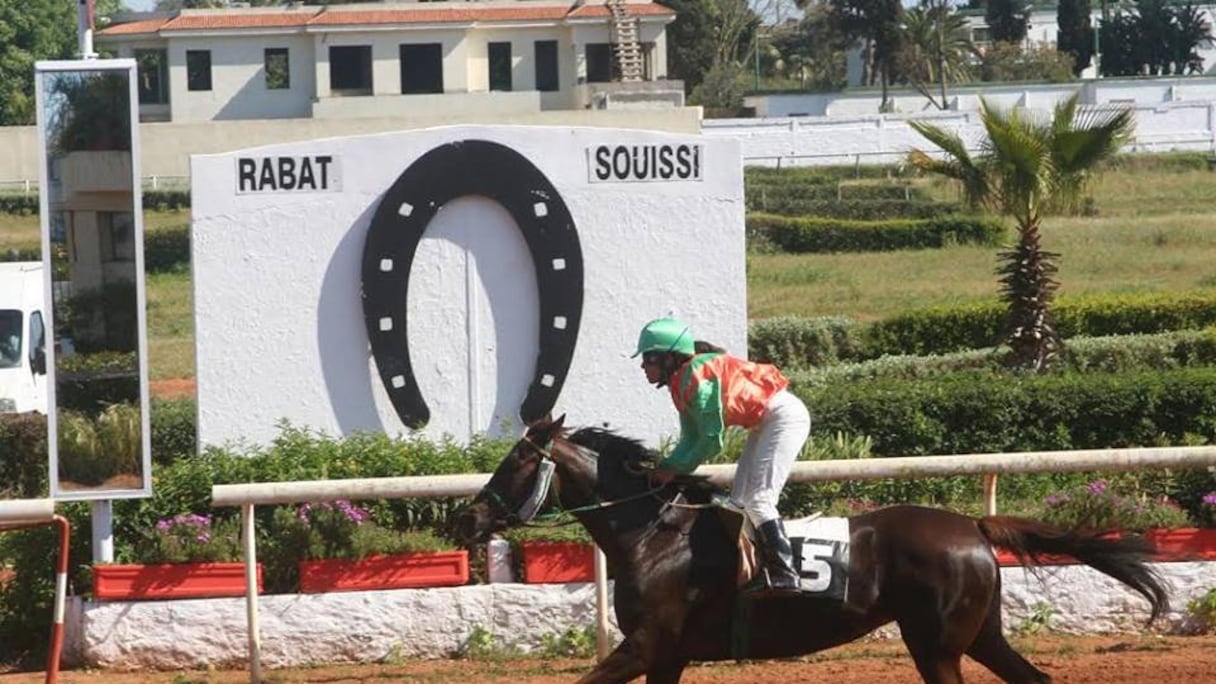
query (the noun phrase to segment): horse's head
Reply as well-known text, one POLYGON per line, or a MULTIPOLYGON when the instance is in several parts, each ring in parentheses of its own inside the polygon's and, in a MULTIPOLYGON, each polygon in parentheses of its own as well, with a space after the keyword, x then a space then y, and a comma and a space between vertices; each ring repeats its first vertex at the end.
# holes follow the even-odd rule
POLYGON ((489 534, 527 522, 548 505, 552 483, 557 467, 555 455, 560 458, 564 448, 576 448, 562 440, 564 415, 555 420, 543 419, 530 425, 525 434, 502 460, 486 485, 475 497, 473 501, 457 518, 457 532, 464 544, 484 540, 489 534))

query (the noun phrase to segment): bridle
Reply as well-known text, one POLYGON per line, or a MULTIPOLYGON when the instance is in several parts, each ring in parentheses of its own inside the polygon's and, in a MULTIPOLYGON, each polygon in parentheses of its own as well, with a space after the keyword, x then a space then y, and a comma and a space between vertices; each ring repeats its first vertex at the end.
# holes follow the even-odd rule
MULTIPOLYGON (((527 524, 533 521, 545 501, 549 498, 553 485, 557 464, 552 455, 550 443, 541 446, 526 436, 520 440, 540 455, 536 476, 530 496, 517 507, 513 508, 506 500, 490 483, 483 488, 485 495, 503 510, 508 512, 507 521, 514 520, 521 524, 527 524)), ((608 501, 600 501, 584 506, 559 511, 555 516, 605 509, 635 500, 656 495, 664 486, 660 486, 636 494, 608 501)))

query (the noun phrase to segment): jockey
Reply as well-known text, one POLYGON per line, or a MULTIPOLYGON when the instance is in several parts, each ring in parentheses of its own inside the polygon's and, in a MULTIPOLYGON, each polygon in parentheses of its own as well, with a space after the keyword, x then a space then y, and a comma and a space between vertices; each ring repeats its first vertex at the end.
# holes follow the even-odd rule
POLYGON ((809 434, 811 420, 804 402, 787 390, 788 380, 776 367, 740 359, 709 343, 695 340, 688 326, 672 318, 660 318, 647 323, 641 332, 634 357, 640 356, 647 381, 659 388, 667 386, 680 417, 681 435, 671 453, 658 465, 652 479, 666 484, 677 474, 687 474, 721 451, 726 426, 742 427, 749 431, 744 450, 739 460, 730 498, 743 509, 759 534, 770 590, 782 592, 798 591, 799 581, 793 566, 792 549, 776 506, 780 492, 809 434))

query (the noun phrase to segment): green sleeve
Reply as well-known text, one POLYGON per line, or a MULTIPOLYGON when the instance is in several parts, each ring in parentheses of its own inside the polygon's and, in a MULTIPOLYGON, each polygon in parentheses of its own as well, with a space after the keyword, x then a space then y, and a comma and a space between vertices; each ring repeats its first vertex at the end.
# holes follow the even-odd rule
POLYGON ((667 468, 683 474, 691 473, 704 461, 720 452, 723 447, 724 425, 720 395, 720 383, 715 379, 707 379, 700 382, 692 399, 684 411, 680 413, 681 431, 680 439, 670 454, 660 463, 660 467, 667 468))

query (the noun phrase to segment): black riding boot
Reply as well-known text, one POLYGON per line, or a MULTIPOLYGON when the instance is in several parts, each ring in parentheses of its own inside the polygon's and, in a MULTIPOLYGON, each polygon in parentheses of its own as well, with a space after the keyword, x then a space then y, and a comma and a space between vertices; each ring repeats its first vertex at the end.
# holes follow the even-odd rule
POLYGON ((779 519, 766 522, 759 526, 758 531, 762 545, 761 552, 765 571, 768 577, 767 590, 773 592, 798 592, 800 588, 799 577, 793 566, 793 551, 784 529, 783 522, 779 519))

